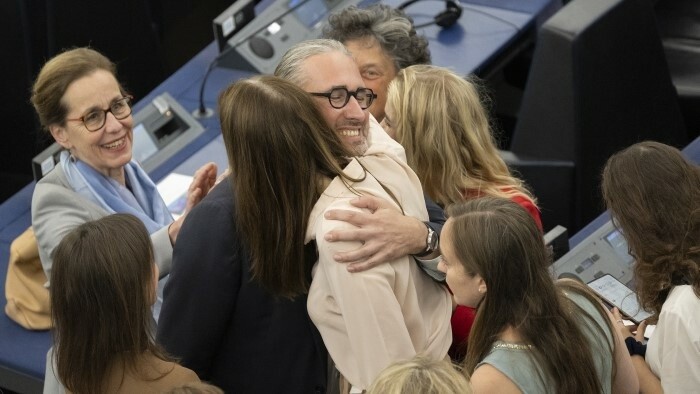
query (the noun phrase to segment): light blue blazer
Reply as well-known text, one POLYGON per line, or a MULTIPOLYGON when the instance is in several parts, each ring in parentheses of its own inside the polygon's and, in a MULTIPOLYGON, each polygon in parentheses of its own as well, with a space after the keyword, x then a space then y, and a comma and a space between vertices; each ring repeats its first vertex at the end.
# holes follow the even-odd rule
MULTIPOLYGON (((61 166, 57 166, 38 182, 33 193, 31 210, 33 227, 39 248, 39 253, 43 268, 49 281, 46 285, 49 286, 52 264, 51 253, 65 235, 78 226, 86 222, 96 220, 110 214, 101 207, 81 196, 72 189, 61 166)), ((168 232, 168 225, 150 235, 154 249, 155 261, 160 271, 161 278, 169 273, 172 261, 172 246, 168 232)))

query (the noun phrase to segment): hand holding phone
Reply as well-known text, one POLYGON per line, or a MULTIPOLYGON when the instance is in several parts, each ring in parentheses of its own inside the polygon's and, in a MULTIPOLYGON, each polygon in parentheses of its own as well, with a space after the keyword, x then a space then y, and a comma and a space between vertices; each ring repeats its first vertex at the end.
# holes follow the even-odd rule
POLYGON ((606 274, 588 283, 588 286, 593 290, 606 302, 611 305, 616 307, 631 320, 638 324, 652 315, 645 310, 641 309, 638 303, 636 293, 630 289, 610 274, 606 274))

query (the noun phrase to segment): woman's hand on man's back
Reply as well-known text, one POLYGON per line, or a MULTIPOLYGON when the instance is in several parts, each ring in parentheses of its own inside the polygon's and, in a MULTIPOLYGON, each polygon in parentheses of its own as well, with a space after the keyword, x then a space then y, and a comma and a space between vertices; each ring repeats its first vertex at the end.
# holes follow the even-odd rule
POLYGON ((211 162, 204 165, 197 170, 193 176, 193 180, 188 190, 186 207, 182 216, 181 216, 170 225, 168 231, 171 242, 174 245, 183 222, 189 211, 205 197, 214 186, 217 180, 217 167, 215 163, 211 162))

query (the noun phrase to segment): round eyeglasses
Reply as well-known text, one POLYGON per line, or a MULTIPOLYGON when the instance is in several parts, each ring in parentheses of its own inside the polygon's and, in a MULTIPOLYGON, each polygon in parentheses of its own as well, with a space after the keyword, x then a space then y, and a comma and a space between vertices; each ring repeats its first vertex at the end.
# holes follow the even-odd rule
POLYGON ((348 91, 348 89, 344 87, 335 87, 330 92, 322 93, 310 93, 312 96, 327 97, 331 106, 336 109, 340 109, 347 105, 351 96, 356 99, 361 109, 366 110, 378 96, 369 88, 359 88, 354 92, 348 91))
POLYGON ((106 121, 106 113, 111 112, 116 119, 119 120, 126 118, 132 113, 130 103, 131 105, 132 96, 125 96, 113 102, 107 110, 99 109, 94 110, 79 118, 71 119, 67 118, 66 120, 73 121, 81 121, 87 130, 91 132, 97 131, 105 125, 106 121))

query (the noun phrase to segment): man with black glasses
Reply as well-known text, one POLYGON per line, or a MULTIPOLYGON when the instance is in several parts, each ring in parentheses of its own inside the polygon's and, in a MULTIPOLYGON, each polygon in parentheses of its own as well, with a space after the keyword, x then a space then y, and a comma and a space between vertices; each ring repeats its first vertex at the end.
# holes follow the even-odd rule
MULTIPOLYGON (((384 131, 367 109, 373 104, 377 92, 370 94, 350 53, 341 43, 334 40, 322 39, 306 41, 291 48, 283 57, 275 71, 275 75, 293 82, 317 98, 318 107, 327 122, 358 155, 363 155, 371 142, 368 138, 369 128, 374 128, 376 135, 386 136, 384 131), (351 97, 347 92, 353 93, 361 99, 351 97)), ((327 241, 361 241, 364 245, 359 249, 335 255, 336 261, 348 263, 348 271, 359 272, 406 255, 415 255, 430 275, 442 281, 443 276, 436 268, 439 255, 438 240, 445 219, 442 209, 431 201, 426 200, 430 221, 425 223, 412 217, 403 215, 380 199, 366 196, 353 203, 356 207, 369 209, 372 213, 365 213, 342 210, 331 211, 328 218, 346 221, 356 226, 357 230, 331 232, 326 235, 327 241)))
MULTIPOLYGON (((361 180, 348 185, 334 181, 327 187, 313 209, 307 229, 307 241, 316 240, 319 256, 308 297, 309 314, 323 336, 326 347, 343 376, 339 382, 365 390, 377 373, 392 362, 411 357, 420 352, 431 358, 440 359, 445 356, 452 339, 449 324, 451 304, 446 290, 423 274, 409 254, 413 253, 437 253, 437 236, 433 230, 421 221, 428 218, 419 180, 407 164, 403 147, 386 134, 368 110, 377 95, 366 86, 348 50, 338 41, 323 39, 303 42, 290 49, 283 57, 274 74, 291 81, 313 96, 317 107, 329 126, 358 157, 345 168, 345 173, 352 178, 361 180), (362 194, 367 201, 378 204, 390 224, 376 234, 380 239, 376 246, 380 249, 389 249, 393 256, 376 260, 380 264, 363 274, 349 274, 344 267, 333 261, 340 251, 352 250, 373 239, 363 239, 363 227, 340 224, 326 215, 334 206, 340 214, 375 220, 375 215, 351 206, 348 202, 355 194, 362 194), (352 242, 333 243, 325 236, 329 229, 343 229, 329 232, 359 234, 352 242), (413 303, 415 299, 423 300, 421 304, 413 303), (352 163, 359 163, 360 170, 352 163)), ((341 386, 341 393, 350 389, 346 386, 341 386)))

